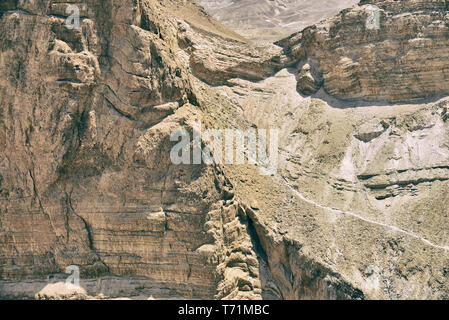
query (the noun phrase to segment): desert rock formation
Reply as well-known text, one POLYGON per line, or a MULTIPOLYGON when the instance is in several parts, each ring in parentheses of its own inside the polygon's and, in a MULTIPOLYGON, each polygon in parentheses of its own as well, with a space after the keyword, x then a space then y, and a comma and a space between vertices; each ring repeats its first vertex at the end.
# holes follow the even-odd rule
POLYGON ((324 90, 334 96, 347 99, 383 100, 391 102, 419 100, 449 93, 449 21, 447 1, 421 1, 408 0, 404 1, 361 1, 359 6, 344 10, 335 17, 308 28, 278 43, 287 48, 289 57, 299 60, 310 59, 316 62, 324 80, 324 90), (369 15, 369 7, 375 4, 379 9, 379 28, 369 29, 365 23, 369 15))
POLYGON ((171 131, 202 117, 193 88, 188 56, 181 48, 185 38, 181 35, 185 22, 175 18, 169 11, 177 9, 165 1, 88 1, 86 11, 82 11, 81 30, 65 28, 65 1, 12 2, 2 8, 1 27, 1 155, 1 279, 8 280, 45 277, 49 274, 63 272, 68 264, 81 266, 81 278, 92 278, 104 275, 143 276, 152 280, 142 288, 157 297, 187 297, 204 298, 246 295, 253 291, 260 296, 261 289, 256 276, 250 276, 249 271, 257 272, 257 263, 244 231, 245 225, 236 217, 240 206, 233 198, 229 183, 219 169, 203 166, 172 166, 169 159, 171 131), (227 264, 248 265, 245 272, 228 272, 227 264))
POLYGON ((449 141, 447 84, 448 10, 446 1, 372 1, 381 8, 381 31, 365 29, 367 1, 275 44, 254 44, 215 21, 197 3, 175 0, 2 1, 0 12, 0 296, 18 298, 55 298, 67 265, 81 266, 81 288, 73 293, 62 292, 60 297, 103 298, 108 297, 254 299, 312 299, 449 298, 449 241, 449 141), (181 127, 192 134, 198 120, 207 128, 278 128, 281 132, 279 173, 263 177, 255 165, 175 165, 170 161, 171 133, 181 127), (80 30, 65 28, 67 5, 76 3, 83 9, 80 30))
POLYGON ((323 19, 331 17, 335 15, 341 10, 356 4, 359 0, 322 0, 318 1, 296 0, 199 0, 198 3, 202 5, 213 17, 227 26, 231 27, 239 33, 254 41, 275 41, 316 23, 323 19))

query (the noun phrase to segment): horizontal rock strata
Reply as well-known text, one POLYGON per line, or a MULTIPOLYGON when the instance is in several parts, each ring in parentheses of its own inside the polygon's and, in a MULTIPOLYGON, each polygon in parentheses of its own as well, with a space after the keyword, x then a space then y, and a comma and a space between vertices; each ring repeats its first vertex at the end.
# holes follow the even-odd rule
POLYGON ((343 11, 335 17, 316 24, 277 43, 285 48, 287 56, 298 62, 309 59, 316 61, 324 79, 323 86, 327 93, 342 99, 386 100, 392 102, 418 100, 433 96, 449 94, 449 18, 447 1, 406 0, 408 1, 362 1, 357 5, 343 11), (379 27, 368 28, 367 21, 372 14, 370 9, 373 4, 379 8, 379 27))

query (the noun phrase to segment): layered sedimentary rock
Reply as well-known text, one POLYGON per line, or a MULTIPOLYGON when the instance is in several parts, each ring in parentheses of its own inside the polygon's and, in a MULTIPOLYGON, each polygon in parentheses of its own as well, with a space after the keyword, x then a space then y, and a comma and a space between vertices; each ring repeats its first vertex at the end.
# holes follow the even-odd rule
POLYGON ((220 102, 229 98, 229 103, 221 108, 215 103, 213 115, 228 122, 238 112, 259 127, 280 128, 280 160, 278 174, 273 177, 257 177, 257 170, 249 168, 228 169, 227 173, 234 185, 236 194, 258 203, 259 210, 251 218, 262 254, 266 259, 271 280, 262 282, 262 286, 270 288, 279 297, 290 299, 310 298, 315 299, 446 299, 449 283, 446 276, 449 250, 448 225, 448 124, 445 116, 449 101, 445 98, 428 104, 371 105, 337 100, 320 93, 321 98, 302 97, 297 91, 296 75, 286 68, 274 76, 257 83, 235 79, 233 87, 216 87, 220 102))
POLYGON ((447 298, 449 293, 448 270, 448 184, 449 180, 448 99, 437 97, 447 92, 447 9, 443 1, 380 1, 382 31, 366 30, 365 2, 330 19, 278 43, 284 47, 254 45, 213 20, 196 3, 174 0, 110 1, 40 1, 6 1, 0 7, 0 296, 18 298, 99 298, 116 297, 159 298, 312 299, 447 298), (252 127, 280 129, 280 160, 277 173, 262 177, 256 165, 174 165, 170 158, 172 132, 184 128, 191 136, 199 120, 205 128, 245 130, 252 127), (57 292, 68 275, 62 274, 70 264, 81 267, 81 289, 57 292), (70 29, 65 25, 69 3, 81 7, 81 29, 70 29), (360 100, 407 100, 398 105, 360 100), (433 103, 411 103, 423 97, 433 97, 433 103), (417 56, 419 41, 428 43, 417 56), (336 98, 359 99, 350 102, 336 98))
POLYGON ((341 10, 357 3, 357 0, 324 0, 318 1, 294 0, 200 0, 198 2, 205 7, 206 10, 211 13, 214 18, 252 40, 258 41, 265 40, 276 41, 328 17, 334 16, 341 10))
POLYGON ((187 55, 183 53, 178 34, 183 32, 182 23, 169 12, 176 9, 165 1, 41 1, 29 2, 15 1, 2 4, 0 47, 1 99, 0 127, 1 167, 0 171, 1 215, 0 277, 4 280, 45 277, 49 274, 64 272, 67 265, 80 265, 82 278, 100 277, 104 275, 143 276, 152 281, 145 284, 152 295, 163 297, 223 298, 227 296, 239 297, 239 287, 244 289, 242 294, 260 297, 261 290, 255 275, 253 281, 248 269, 235 274, 227 270, 227 249, 238 255, 231 263, 258 267, 252 256, 251 245, 239 240, 239 228, 245 228, 237 216, 239 205, 232 200, 231 187, 218 169, 205 166, 173 166, 170 160, 170 132, 202 117, 191 81, 187 55), (81 9, 81 29, 66 28, 67 5, 79 5, 81 9), (227 272, 230 280, 217 289, 227 272))
POLYGON ((330 94, 340 98, 349 99, 384 100, 392 102, 417 100, 449 93, 449 21, 447 1, 422 1, 408 0, 406 1, 361 1, 359 5, 344 10, 335 17, 308 28, 278 43, 287 49, 287 55, 299 62, 303 60, 311 59, 316 62, 324 78, 323 88, 330 94), (374 14, 378 14, 379 25, 370 25, 367 20, 372 19, 377 20, 374 14), (377 6, 378 10, 372 11, 372 5, 377 6))

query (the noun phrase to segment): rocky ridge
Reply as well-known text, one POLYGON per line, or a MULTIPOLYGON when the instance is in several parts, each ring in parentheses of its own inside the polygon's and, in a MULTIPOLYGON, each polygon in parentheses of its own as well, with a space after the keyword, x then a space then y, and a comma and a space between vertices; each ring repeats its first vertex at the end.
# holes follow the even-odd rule
POLYGON ((449 34, 448 1, 423 1, 407 0, 405 1, 361 1, 359 5, 344 10, 336 16, 301 31, 277 43, 285 48, 288 56, 293 59, 292 63, 303 62, 315 66, 316 72, 322 74, 324 90, 333 96, 344 99, 385 100, 390 102, 413 101, 448 94, 449 74, 448 56, 449 34), (369 7, 375 5, 379 7, 380 28, 368 28, 366 22, 370 15, 369 7))
MULTIPOLYGON (((172 166, 169 157, 171 131, 202 117, 193 88, 188 56, 183 50, 183 22, 173 16, 178 2, 140 1, 77 2, 57 1, 39 1, 32 3, 18 1, 3 5, 0 29, 5 30, 1 36, 1 165, 1 278, 8 281, 39 278, 64 271, 67 265, 80 265, 82 279, 109 275, 140 276, 150 279, 139 291, 159 297, 185 297, 196 298, 261 296, 261 288, 257 281, 257 262, 244 231, 245 225, 238 217, 239 204, 233 200, 229 184, 219 169, 202 166, 172 166), (86 5, 80 30, 65 28, 65 8, 70 4, 86 5), (244 272, 231 272, 233 264, 247 266, 244 272)), ((35 293, 40 290, 38 281, 35 293)))

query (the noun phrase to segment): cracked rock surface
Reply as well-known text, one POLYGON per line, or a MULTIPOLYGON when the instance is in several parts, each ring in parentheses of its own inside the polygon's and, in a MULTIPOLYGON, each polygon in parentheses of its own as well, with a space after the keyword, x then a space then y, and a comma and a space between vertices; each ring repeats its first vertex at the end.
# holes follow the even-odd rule
POLYGON ((448 64, 447 1, 370 1, 381 8, 382 32, 365 30, 365 1, 273 45, 252 43, 214 20, 197 3, 174 0, 16 1, 0 3, 0 298, 70 299, 147 298, 288 299, 448 299, 449 227, 449 166, 447 62, 448 64), (175 165, 170 161, 171 133, 181 128, 192 134, 199 120, 205 128, 246 130, 253 127, 279 129, 280 160, 277 174, 262 176, 257 165, 175 165), (81 8, 81 29, 66 29, 66 6, 77 3, 81 8), (80 266, 81 286, 66 291, 64 270, 69 265, 80 266))

